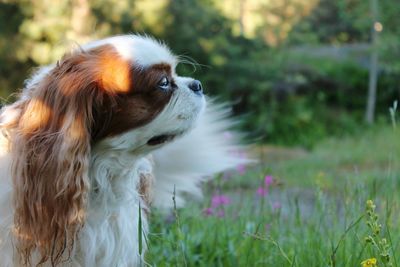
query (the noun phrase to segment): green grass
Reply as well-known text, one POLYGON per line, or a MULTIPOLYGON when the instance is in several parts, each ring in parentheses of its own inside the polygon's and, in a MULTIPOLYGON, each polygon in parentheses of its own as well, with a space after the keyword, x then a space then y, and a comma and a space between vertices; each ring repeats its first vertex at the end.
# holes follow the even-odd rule
POLYGON ((152 214, 149 248, 146 259, 151 266, 335 266, 360 266, 363 260, 374 257, 378 259, 378 266, 390 266, 382 261, 380 255, 385 249, 378 241, 385 237, 388 244, 387 248, 392 266, 400 266, 400 162, 400 143, 399 132, 389 127, 382 126, 354 137, 342 139, 332 139, 321 142, 313 151, 293 150, 270 147, 265 147, 257 150, 262 163, 242 175, 236 174, 228 179, 220 177, 205 186, 205 197, 203 201, 191 203, 170 216, 161 215, 156 212, 152 214), (210 206, 211 199, 214 194, 223 194, 230 197, 231 203, 220 208, 226 214, 222 217, 204 215, 204 209, 210 206), (371 198, 377 206, 378 224, 383 224, 379 234, 373 235, 373 230, 367 226, 366 203, 371 198), (262 185, 264 175, 272 175, 275 180, 266 197, 258 197, 255 192, 258 186, 262 185), (366 242, 365 238, 371 235, 376 242, 376 246, 366 242), (279 202, 280 208, 272 207, 279 202))

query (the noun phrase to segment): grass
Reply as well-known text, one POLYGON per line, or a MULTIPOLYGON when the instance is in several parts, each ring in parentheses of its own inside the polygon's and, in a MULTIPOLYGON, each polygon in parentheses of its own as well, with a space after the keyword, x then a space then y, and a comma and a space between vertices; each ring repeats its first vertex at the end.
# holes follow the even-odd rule
POLYGON ((205 198, 200 202, 193 202, 169 216, 160 214, 156 212, 152 214, 149 248, 146 259, 150 266, 343 266, 359 267, 364 259, 376 258, 379 266, 400 266, 400 216, 398 212, 400 207, 400 144, 399 131, 387 126, 382 126, 357 136, 323 141, 311 152, 298 149, 287 150, 282 148, 268 147, 259 148, 257 152, 261 159, 261 164, 242 175, 234 174, 228 178, 221 176, 205 186, 205 198), (230 202, 215 209, 213 215, 206 215, 204 211, 211 206, 212 198, 216 195, 224 195, 230 198, 230 202), (265 175, 273 175, 274 183, 269 185, 267 196, 257 196, 256 189, 263 184, 265 175), (374 201, 377 209, 366 211, 366 202, 370 199, 374 201), (390 261, 385 263, 387 253, 390 261))

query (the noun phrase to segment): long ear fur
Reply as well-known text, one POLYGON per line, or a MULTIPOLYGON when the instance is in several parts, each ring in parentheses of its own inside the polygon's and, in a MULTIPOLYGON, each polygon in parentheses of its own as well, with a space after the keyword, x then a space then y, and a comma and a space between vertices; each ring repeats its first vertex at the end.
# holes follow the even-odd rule
POLYGON ((76 234, 84 223, 86 201, 89 187, 88 170, 90 152, 91 132, 93 121, 93 110, 103 101, 104 93, 98 87, 94 73, 89 73, 92 68, 94 54, 82 52, 66 56, 60 63, 32 88, 28 88, 29 96, 22 105, 22 109, 18 123, 15 127, 12 142, 13 163, 12 170, 14 187, 15 221, 15 234, 17 241, 17 246, 22 264, 30 264, 32 252, 36 251, 39 256, 39 264, 49 260, 53 266, 61 261, 65 249, 71 251, 76 234))

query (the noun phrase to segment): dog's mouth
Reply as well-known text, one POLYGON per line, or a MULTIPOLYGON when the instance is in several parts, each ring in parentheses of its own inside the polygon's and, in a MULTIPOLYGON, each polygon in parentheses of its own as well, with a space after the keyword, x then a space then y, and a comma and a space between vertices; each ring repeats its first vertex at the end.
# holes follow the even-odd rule
POLYGON ((175 133, 173 134, 164 134, 152 137, 152 138, 147 141, 147 145, 152 146, 160 145, 171 141, 176 138, 176 136, 183 134, 181 133, 175 133))

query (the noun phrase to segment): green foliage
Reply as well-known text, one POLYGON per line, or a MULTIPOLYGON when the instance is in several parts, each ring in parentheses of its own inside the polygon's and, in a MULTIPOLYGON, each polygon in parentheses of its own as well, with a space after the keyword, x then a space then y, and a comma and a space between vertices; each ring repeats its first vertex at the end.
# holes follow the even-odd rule
POLYGON ((388 254, 394 266, 398 266, 400 254, 398 247, 400 240, 399 215, 396 211, 400 204, 397 196, 400 191, 399 175, 400 171, 399 161, 394 160, 400 157, 400 141, 398 137, 399 132, 387 127, 378 127, 350 138, 332 139, 318 144, 313 152, 300 153, 288 149, 286 157, 280 157, 276 151, 268 150, 264 154, 269 158, 268 165, 248 172, 244 175, 237 174, 230 178, 217 180, 207 185, 207 194, 203 203, 189 203, 189 207, 179 210, 179 228, 183 231, 178 235, 176 216, 167 217, 156 213, 151 216, 150 245, 146 261, 153 266, 310 266, 352 267, 359 266, 365 259, 376 258, 379 266, 384 266, 388 254), (204 211, 210 204, 213 194, 223 194, 230 197, 231 203, 223 207, 225 212, 223 217, 206 215, 204 211), (374 200, 376 208, 370 215, 380 224, 380 234, 372 235, 370 226, 366 223, 372 219, 365 211, 365 202, 370 199, 374 200), (275 180, 266 196, 262 197, 256 194, 256 189, 262 184, 264 175, 272 175, 275 180), (371 235, 379 245, 378 250, 364 239, 371 235))
POLYGON ((16 45, 21 40, 21 36, 15 36, 15 34, 22 23, 24 19, 24 17, 18 5, 14 4, 6 4, 0 2, 0 94, 4 97, 8 96, 13 91, 12 88, 16 85, 15 81, 21 81, 21 73, 26 73, 29 67, 16 59, 15 51, 16 45), (8 25, 7 28, 3 26, 8 25))
POLYGON ((328 0, 321 0, 309 16, 300 21, 294 28, 292 33, 289 37, 288 42, 295 44, 304 44, 305 42, 324 43, 334 43, 363 42, 368 41, 371 24, 371 19, 369 13, 369 1, 345 0, 332 1, 328 0))
MULTIPOLYGON (((252 140, 310 147, 318 140, 327 136, 354 132, 359 127, 365 107, 368 78, 368 51, 361 51, 362 64, 358 63, 355 56, 346 60, 336 60, 331 57, 312 55, 314 48, 351 43, 368 42, 370 37, 371 19, 368 1, 347 0, 306 2, 287 1, 288 5, 279 2, 268 4, 261 1, 253 1, 258 8, 254 13, 265 20, 260 24, 257 34, 251 37, 243 32, 235 34, 235 16, 225 16, 217 7, 216 0, 173 0, 147 1, 131 0, 127 1, 99 0, 24 1, 8 1, 0 3, 0 94, 4 97, 22 87, 23 81, 36 66, 53 62, 73 47, 89 40, 116 34, 135 32, 152 34, 166 42, 181 59, 178 72, 184 75, 193 76, 202 81, 207 94, 234 103, 233 112, 242 118, 241 126, 252 140), (269 46, 266 37, 277 41, 275 47, 269 46), (297 48, 303 48, 304 53, 299 53, 297 48), (297 10, 295 17, 290 15, 297 10)), ((400 73, 400 66, 396 56, 400 56, 399 19, 400 6, 389 0, 380 0, 380 16, 384 29, 380 36, 379 46, 381 67, 379 80, 377 113, 382 117, 387 117, 387 109, 400 95, 400 86, 397 78, 400 73)))

